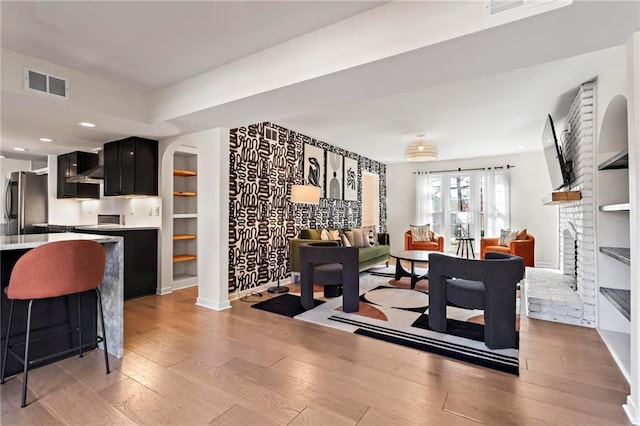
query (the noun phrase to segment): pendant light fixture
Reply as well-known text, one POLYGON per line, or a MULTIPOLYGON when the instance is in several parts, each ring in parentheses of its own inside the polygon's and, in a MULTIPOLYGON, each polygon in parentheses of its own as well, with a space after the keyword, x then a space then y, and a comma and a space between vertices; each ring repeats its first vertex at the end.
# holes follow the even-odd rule
POLYGON ((418 140, 410 144, 407 148, 405 157, 407 161, 416 162, 430 161, 437 159, 437 148, 433 143, 425 141, 425 135, 418 135, 418 140))

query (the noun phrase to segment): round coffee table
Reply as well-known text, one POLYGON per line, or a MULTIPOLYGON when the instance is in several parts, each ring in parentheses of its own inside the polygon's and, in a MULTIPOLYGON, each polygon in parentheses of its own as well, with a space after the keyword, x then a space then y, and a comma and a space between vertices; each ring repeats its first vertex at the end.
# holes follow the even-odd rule
POLYGON ((417 282, 422 279, 428 279, 428 273, 420 276, 416 275, 415 270, 415 262, 423 262, 428 263, 430 253, 440 253, 436 251, 414 250, 406 250, 404 251, 395 251, 390 253, 390 256, 397 259, 396 263, 395 278, 397 281, 402 277, 410 277, 411 281, 411 289, 414 289, 417 282), (401 260, 409 261, 411 265, 411 271, 410 273, 403 268, 401 264, 401 260))

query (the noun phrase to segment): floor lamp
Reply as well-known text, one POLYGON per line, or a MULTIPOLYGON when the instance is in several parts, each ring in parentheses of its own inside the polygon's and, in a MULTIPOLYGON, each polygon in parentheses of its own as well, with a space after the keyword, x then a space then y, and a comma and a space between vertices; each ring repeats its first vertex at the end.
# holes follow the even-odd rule
MULTIPOLYGON (((309 185, 292 185, 290 200, 292 203, 309 204, 318 205, 320 198, 320 187, 309 185)), ((266 289, 270 293, 285 293, 289 291, 289 288, 285 286, 280 286, 280 279, 278 276, 277 286, 273 286, 266 289)))

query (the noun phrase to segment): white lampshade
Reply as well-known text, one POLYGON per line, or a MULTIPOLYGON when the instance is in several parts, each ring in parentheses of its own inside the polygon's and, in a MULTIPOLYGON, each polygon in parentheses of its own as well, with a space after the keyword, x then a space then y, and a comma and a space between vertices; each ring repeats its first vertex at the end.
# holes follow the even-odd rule
POLYGON ((315 186, 311 185, 292 185, 291 190, 291 194, 290 201, 296 203, 315 204, 319 204, 320 196, 320 187, 315 186))
POLYGON ((436 146, 433 144, 424 140, 424 135, 418 135, 419 140, 418 140, 410 144, 407 148, 405 157, 407 161, 417 162, 426 161, 436 160, 438 155, 436 146))

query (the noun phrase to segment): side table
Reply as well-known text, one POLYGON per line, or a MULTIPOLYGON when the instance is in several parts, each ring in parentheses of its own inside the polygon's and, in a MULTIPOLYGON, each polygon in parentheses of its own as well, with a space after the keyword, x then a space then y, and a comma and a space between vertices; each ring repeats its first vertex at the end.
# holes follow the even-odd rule
POLYGON ((476 238, 456 238, 458 245, 456 252, 456 256, 464 257, 469 258, 469 254, 471 254, 471 258, 475 259, 475 255, 473 247, 473 243, 476 238))

